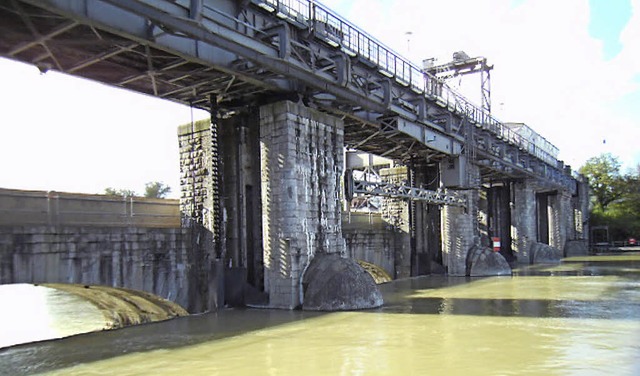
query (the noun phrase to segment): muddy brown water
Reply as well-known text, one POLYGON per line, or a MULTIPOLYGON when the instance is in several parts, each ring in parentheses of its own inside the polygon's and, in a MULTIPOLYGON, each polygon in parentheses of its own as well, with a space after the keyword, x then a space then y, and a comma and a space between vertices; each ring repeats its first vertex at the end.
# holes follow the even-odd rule
MULTIPOLYGON (((640 375, 640 255, 566 259, 559 265, 534 266, 516 270, 513 277, 466 278, 438 276, 420 277, 381 285, 385 299, 384 307, 371 311, 331 313, 246 309, 230 309, 211 314, 186 317, 116 330, 85 334, 57 340, 26 344, 0 349, 0 374, 15 375, 43 373, 53 375, 177 375, 399 375, 640 375)), ((38 325, 38 320, 49 320, 64 329, 65 322, 90 327, 95 319, 82 300, 64 303, 64 313, 49 309, 49 315, 63 314, 65 318, 23 314, 13 317, 13 333, 21 326, 38 325)), ((6 322, 0 326, 0 337, 7 335, 6 322)), ((20 303, 4 301, 3 306, 20 303)), ((24 300, 26 292, 18 295, 24 300)))

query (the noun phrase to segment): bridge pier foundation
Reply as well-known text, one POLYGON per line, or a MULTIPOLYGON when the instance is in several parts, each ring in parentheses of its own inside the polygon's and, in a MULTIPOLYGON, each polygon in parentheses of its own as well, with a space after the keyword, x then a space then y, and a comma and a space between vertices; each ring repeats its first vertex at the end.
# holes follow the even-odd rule
POLYGON ((186 264, 188 279, 188 302, 187 311, 197 313, 214 310, 224 304, 224 297, 217 293, 222 287, 222 275, 214 275, 216 261, 221 262, 214 248, 214 238, 213 233, 214 227, 213 202, 215 194, 211 171, 212 158, 218 158, 211 153, 212 133, 210 127, 210 122, 206 120, 180 126, 178 130, 178 137, 180 152, 180 175, 181 187, 180 210, 182 218, 182 227, 189 231, 190 244, 186 253, 186 264))
MULTIPOLYGON (((224 265, 224 278, 198 284, 199 296, 210 296, 224 286, 223 293, 208 299, 218 305, 262 304, 275 308, 291 309, 301 306, 304 301, 303 277, 310 263, 316 255, 335 254, 346 257, 345 241, 341 229, 341 190, 344 153, 343 120, 291 102, 279 102, 244 110, 227 119, 216 119, 217 125, 210 130, 202 123, 181 127, 182 163, 182 211, 185 215, 185 222, 196 234, 192 249, 194 268, 202 268, 203 282, 217 269, 206 263, 214 260, 224 265), (216 210, 216 194, 221 208, 216 210), (216 244, 216 229, 220 235, 216 244), (213 142, 217 131, 218 141, 213 142)), ((330 263, 340 269, 335 272, 354 271, 354 267, 343 268, 332 259, 330 263)), ((339 307, 350 306, 340 302, 339 307)), ((348 291, 341 297, 350 296, 348 291)))
MULTIPOLYGON (((486 190, 488 217, 488 224, 486 241, 493 243, 493 238, 497 238, 500 242, 499 251, 502 256, 509 262, 514 262, 515 258, 513 254, 511 234, 512 221, 511 214, 511 184, 507 180, 496 184, 492 183, 486 190)), ((488 244, 491 248, 495 251, 494 244, 488 244)))
POLYGON ((549 197, 549 245, 563 252, 566 243, 568 239, 568 234, 573 226, 573 218, 571 198, 571 193, 566 190, 560 190, 549 197))
POLYGON ((515 182, 512 186, 513 203, 511 217, 511 229, 512 249, 519 264, 530 264, 534 260, 531 251, 533 244, 537 242, 536 201, 537 200, 535 188, 532 182, 526 180, 515 182))
POLYGON ((460 191, 467 197, 467 207, 461 207, 448 205, 444 206, 441 213, 442 233, 442 244, 443 260, 445 268, 448 274, 456 276, 463 276, 467 274, 467 258, 470 250, 475 246, 480 244, 479 202, 479 189, 480 173, 478 167, 470 163, 467 165, 469 180, 469 186, 476 187, 460 191))
MULTIPOLYGON (((407 278, 411 276, 412 258, 412 242, 410 230, 411 226, 410 210, 411 204, 406 200, 385 197, 382 201, 381 209, 383 222, 388 225, 392 232, 394 248, 394 278, 407 278)), ((407 166, 398 166, 380 170, 380 178, 385 182, 400 185, 406 185, 409 177, 407 166)))
POLYGON ((578 182, 578 187, 575 192, 565 189, 550 190, 530 180, 512 183, 512 209, 511 213, 512 223, 511 228, 512 248, 519 264, 530 264, 542 262, 557 261, 563 256, 578 255, 585 255, 587 251, 588 233, 585 229, 586 221, 584 217, 588 211, 588 189, 585 183, 578 182), (535 255, 542 249, 547 255, 535 255))
POLYGON ((291 102, 279 102, 260 107, 261 188, 262 192, 262 220, 265 274, 265 290, 269 295, 269 306, 277 308, 293 309, 303 303, 302 278, 311 260, 316 254, 345 254, 345 244, 341 230, 341 199, 340 191, 343 167, 343 122, 339 119, 291 102))
MULTIPOLYGON (((412 265, 412 276, 426 275, 434 273, 445 273, 442 264, 441 231, 440 216, 440 210, 438 205, 431 204, 421 201, 416 201, 412 209, 413 235, 413 246, 415 250, 412 265)), ((439 187, 439 169, 437 165, 416 165, 414 168, 414 182, 415 186, 436 191, 439 187)))

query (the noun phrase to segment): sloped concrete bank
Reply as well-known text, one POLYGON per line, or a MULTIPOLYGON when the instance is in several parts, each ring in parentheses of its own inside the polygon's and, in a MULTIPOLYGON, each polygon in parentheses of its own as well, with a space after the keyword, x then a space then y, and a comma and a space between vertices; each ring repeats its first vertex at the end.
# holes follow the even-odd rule
POLYGON ((75 284, 43 284, 43 286, 61 290, 78 296, 88 301, 97 307, 105 317, 105 329, 114 329, 139 324, 162 321, 181 316, 187 316, 188 312, 177 304, 149 293, 130 289, 101 286, 94 286, 75 284))

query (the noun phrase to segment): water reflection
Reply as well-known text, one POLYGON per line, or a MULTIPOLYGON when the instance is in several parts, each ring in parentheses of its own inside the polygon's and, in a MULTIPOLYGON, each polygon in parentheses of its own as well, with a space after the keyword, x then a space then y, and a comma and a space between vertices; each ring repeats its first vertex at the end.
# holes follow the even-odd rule
POLYGON ((14 284, 12 285, 0 285, 0 301, 2 305, 0 312, 0 347, 9 346, 17 344, 64 337, 76 334, 104 329, 106 325, 105 317, 95 306, 75 295, 47 287, 25 284, 14 284))
POLYGON ((60 341, 21 346, 0 351, 0 369, 11 374, 26 374, 38 371, 56 375, 112 374, 125 375, 152 374, 164 375, 259 374, 289 375, 312 374, 345 375, 431 374, 482 375, 640 375, 640 277, 637 260, 611 264, 583 261, 574 263, 522 269, 515 276, 477 279, 435 276, 395 282, 382 286, 387 304, 378 310, 327 314, 287 311, 233 310, 114 331, 69 338, 60 341))

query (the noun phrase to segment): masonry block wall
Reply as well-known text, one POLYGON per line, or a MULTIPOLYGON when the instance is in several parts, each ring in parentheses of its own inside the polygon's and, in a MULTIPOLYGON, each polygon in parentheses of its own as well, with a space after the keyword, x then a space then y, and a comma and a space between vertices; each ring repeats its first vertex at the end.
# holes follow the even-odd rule
MULTIPOLYGON (((406 278, 411 276, 411 244, 410 221, 410 204, 405 200, 390 198, 383 198, 381 207, 382 219, 392 229, 395 247, 395 271, 394 278, 406 278)), ((408 185, 408 172, 406 166, 399 166, 380 170, 380 176, 384 182, 400 185, 408 185)))
POLYGON ((532 262, 532 256, 530 252, 532 246, 537 240, 536 205, 536 193, 534 184, 530 181, 514 182, 512 186, 513 196, 513 201, 511 217, 512 224, 511 229, 511 246, 518 263, 524 264, 528 264, 532 262))
POLYGON ((216 309, 218 304, 216 294, 210 283, 205 282, 210 280, 216 257, 214 246, 214 207, 215 187, 212 179, 216 163, 213 159, 218 157, 212 150, 212 133, 209 119, 183 125, 178 128, 178 138, 180 154, 180 179, 181 187, 180 210, 182 217, 182 226, 189 231, 191 244, 188 250, 188 264, 192 270, 190 274, 191 284, 198 287, 198 293, 199 299, 193 308, 195 312, 202 312, 216 309))
POLYGON ((380 213, 349 213, 343 215, 342 226, 342 231, 346 244, 347 253, 349 257, 358 260, 362 260, 376 265, 382 268, 391 276, 395 276, 395 231, 389 224, 383 221, 380 213))
POLYGON ((561 251, 563 250, 574 223, 574 214, 571 201, 571 193, 566 190, 560 190, 554 195, 550 196, 549 201, 550 207, 549 218, 550 216, 549 224, 550 228, 549 235, 549 245, 561 251))
POLYGON ((586 178, 582 177, 582 179, 578 179, 577 184, 577 192, 572 198, 572 205, 574 212, 573 235, 572 239, 584 240, 587 241, 589 233, 589 224, 588 220, 589 212, 589 186, 586 178))
POLYGON ((469 250, 475 245, 480 243, 479 216, 479 212, 480 172, 477 166, 470 163, 467 166, 470 184, 471 188, 459 191, 467 196, 467 208, 445 205, 441 213, 442 232, 443 262, 448 274, 456 276, 464 276, 466 273, 466 261, 469 250))
POLYGON ((193 222, 201 223, 208 230, 213 230, 213 215, 211 210, 213 205, 213 190, 211 178, 212 154, 211 148, 212 142, 211 136, 210 121, 206 119, 190 124, 181 125, 178 129, 178 138, 180 154, 180 179, 181 187, 180 208, 183 218, 183 225, 189 226, 193 222))
POLYGON ((263 239, 265 272, 265 291, 269 293, 271 307, 291 309, 301 304, 301 278, 305 268, 316 253, 345 253, 345 244, 341 231, 341 204, 339 191, 342 181, 344 133, 342 120, 290 102, 280 102, 260 107, 261 178, 263 239))
POLYGON ((190 244, 190 233, 180 228, 45 226, 0 226, 0 284, 17 283, 76 283, 90 285, 103 285, 128 288, 150 292, 179 304, 191 312, 198 312, 198 280, 191 277, 194 271, 190 266, 189 252, 190 244))

